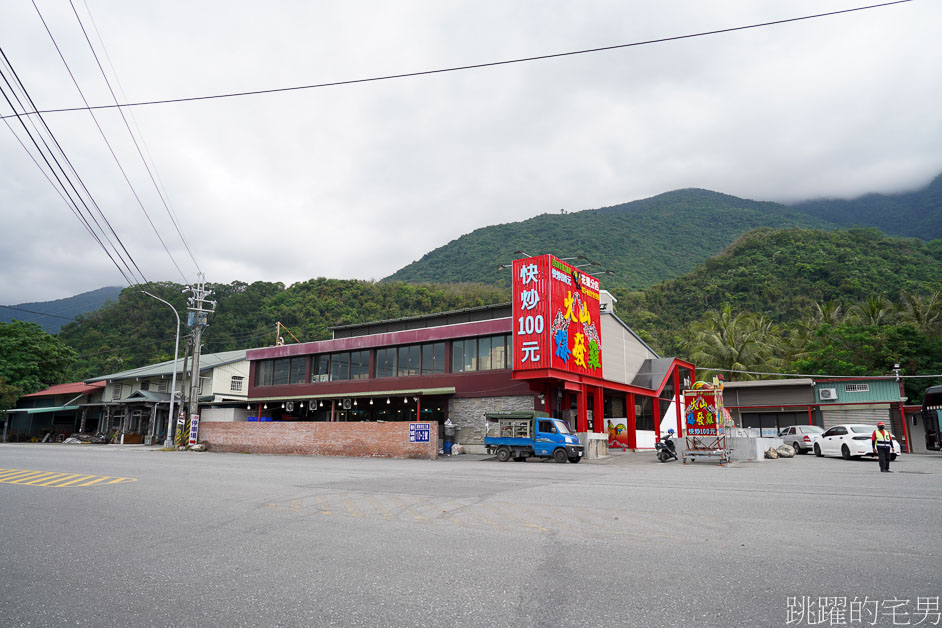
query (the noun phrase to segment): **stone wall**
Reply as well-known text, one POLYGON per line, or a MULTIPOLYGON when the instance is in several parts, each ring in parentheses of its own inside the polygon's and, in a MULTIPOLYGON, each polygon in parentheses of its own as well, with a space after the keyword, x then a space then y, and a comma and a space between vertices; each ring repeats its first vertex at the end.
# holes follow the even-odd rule
POLYGON ((457 425, 456 441, 467 447, 469 453, 484 453, 485 419, 485 413, 503 411, 534 411, 534 395, 529 395, 517 396, 466 398, 449 398, 448 417, 457 425))
POLYGON ((430 438, 428 443, 410 443, 410 422, 346 422, 340 423, 318 422, 240 422, 201 422, 199 429, 199 442, 207 445, 210 451, 308 455, 436 459, 438 451, 438 423, 430 422, 430 438))

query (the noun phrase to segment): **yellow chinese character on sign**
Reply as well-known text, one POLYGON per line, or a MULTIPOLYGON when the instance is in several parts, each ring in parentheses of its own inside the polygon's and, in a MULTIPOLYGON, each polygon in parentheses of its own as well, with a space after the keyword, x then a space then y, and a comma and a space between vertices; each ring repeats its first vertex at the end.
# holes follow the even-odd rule
POLYGON ((582 302, 580 310, 579 322, 583 324, 591 324, 591 318, 586 304, 582 302))
POLYGON ((572 355, 576 365, 585 368, 587 368, 585 357, 586 348, 584 342, 584 334, 576 332, 575 337, 575 344, 572 350, 572 355))
POLYGON ((570 290, 564 300, 565 312, 565 318, 573 322, 577 322, 575 314, 573 313, 573 309, 574 299, 570 290))
POLYGON ((697 425, 703 425, 704 423, 704 416, 702 411, 698 412, 696 416, 697 425))

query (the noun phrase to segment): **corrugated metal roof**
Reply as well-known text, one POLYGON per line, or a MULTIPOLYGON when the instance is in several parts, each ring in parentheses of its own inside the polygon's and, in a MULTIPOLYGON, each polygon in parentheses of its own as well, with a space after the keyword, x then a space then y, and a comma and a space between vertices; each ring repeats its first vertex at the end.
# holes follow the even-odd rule
POLYGON ((82 382, 74 382, 63 384, 55 385, 43 390, 23 396, 24 397, 37 397, 61 395, 76 395, 87 394, 101 389, 105 386, 105 382, 89 384, 82 382))
POLYGON ((77 405, 71 405, 69 406, 61 406, 53 407, 9 409, 5 412, 12 413, 18 413, 35 414, 65 411, 71 411, 76 410, 80 407, 77 405))
MULTIPOLYGON (((168 361, 115 373, 88 379, 85 383, 136 378, 146 378, 165 375, 170 376, 173 371, 174 360, 168 361)), ((223 365, 245 360, 246 349, 211 354, 202 354, 200 358, 200 368, 201 372, 223 365)), ((183 367, 183 359, 176 360, 178 376, 182 371, 183 367)))

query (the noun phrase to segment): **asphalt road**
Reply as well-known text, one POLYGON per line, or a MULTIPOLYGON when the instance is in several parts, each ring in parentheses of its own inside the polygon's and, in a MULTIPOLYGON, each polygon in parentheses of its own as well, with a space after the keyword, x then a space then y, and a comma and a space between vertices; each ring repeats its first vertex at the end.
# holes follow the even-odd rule
POLYGON ((892 625, 893 619, 933 626, 942 592, 942 457, 904 456, 893 465, 895 474, 879 474, 876 462, 806 457, 720 467, 710 462, 658 464, 651 454, 625 454, 580 464, 504 463, 469 456, 433 461, 300 457, 158 451, 140 447, 77 445, 2 444, 0 452, 0 514, 0 626, 456 626, 763 626, 808 625, 819 618, 821 596, 835 598, 828 606, 832 625, 892 625))

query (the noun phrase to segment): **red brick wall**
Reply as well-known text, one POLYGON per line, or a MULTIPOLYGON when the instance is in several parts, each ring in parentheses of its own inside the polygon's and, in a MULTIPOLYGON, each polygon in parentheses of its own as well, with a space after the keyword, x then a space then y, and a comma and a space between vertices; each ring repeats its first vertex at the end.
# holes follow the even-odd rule
POLYGON ((409 422, 346 422, 338 423, 316 422, 204 422, 199 425, 199 442, 207 445, 211 451, 332 456, 351 456, 436 459, 438 451, 438 423, 430 422, 430 443, 409 443, 409 422))

